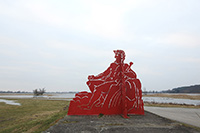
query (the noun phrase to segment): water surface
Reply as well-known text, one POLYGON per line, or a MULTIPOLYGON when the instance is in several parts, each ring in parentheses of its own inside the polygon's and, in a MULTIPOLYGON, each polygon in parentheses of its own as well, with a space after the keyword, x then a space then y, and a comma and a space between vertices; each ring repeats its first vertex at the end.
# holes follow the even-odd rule
POLYGON ((10 105, 16 105, 20 106, 22 104, 18 103, 14 102, 16 101, 10 100, 0 99, 0 102, 3 102, 10 105))
POLYGON ((163 103, 167 103, 180 104, 193 105, 198 106, 196 105, 200 105, 200 100, 196 100, 186 99, 178 99, 174 98, 160 97, 143 97, 143 101, 148 102, 163 103))

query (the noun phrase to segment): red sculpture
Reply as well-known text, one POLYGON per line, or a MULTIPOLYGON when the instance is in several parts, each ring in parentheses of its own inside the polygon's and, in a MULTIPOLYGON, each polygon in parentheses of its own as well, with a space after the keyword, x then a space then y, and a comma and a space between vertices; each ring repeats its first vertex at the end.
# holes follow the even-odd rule
POLYGON ((144 113, 143 102, 142 97, 141 84, 139 79, 137 79, 136 74, 131 68, 131 67, 133 63, 132 62, 128 63, 130 64, 124 63, 125 56, 125 52, 122 50, 114 50, 116 61, 115 59, 114 63, 111 63, 110 67, 102 73, 96 76, 92 75, 88 77, 87 85, 88 85, 91 92, 92 93, 84 91, 77 93, 74 98, 70 102, 68 113, 68 115, 96 115, 103 114, 107 115, 116 114, 122 114, 124 118, 128 118, 127 114, 138 114, 143 115, 144 113))

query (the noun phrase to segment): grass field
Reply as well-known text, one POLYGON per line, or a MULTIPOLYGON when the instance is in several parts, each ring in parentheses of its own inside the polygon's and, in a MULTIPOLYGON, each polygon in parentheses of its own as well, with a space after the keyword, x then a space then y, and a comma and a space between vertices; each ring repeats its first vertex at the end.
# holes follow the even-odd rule
POLYGON ((27 133, 32 132, 39 132, 44 131, 54 124, 60 119, 64 117, 67 113, 68 108, 67 107, 69 103, 68 101, 54 100, 55 101, 51 100, 31 99, 18 99, 15 101, 21 104, 21 106, 10 105, 0 102, 0 133, 19 133, 23 132, 27 133))

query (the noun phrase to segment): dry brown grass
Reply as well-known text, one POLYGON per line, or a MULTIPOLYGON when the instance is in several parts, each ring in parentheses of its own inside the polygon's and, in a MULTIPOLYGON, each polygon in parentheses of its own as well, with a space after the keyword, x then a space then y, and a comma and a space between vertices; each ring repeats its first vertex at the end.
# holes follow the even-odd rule
POLYGON ((200 100, 200 95, 194 95, 180 94, 176 94, 170 93, 172 94, 159 93, 155 93, 157 94, 151 94, 143 95, 143 97, 167 97, 172 98, 185 99, 200 100))
POLYGON ((174 107, 187 108, 200 108, 200 105, 197 106, 193 105, 180 104, 166 103, 160 103, 148 102, 144 102, 144 105, 147 106, 160 107, 174 107))

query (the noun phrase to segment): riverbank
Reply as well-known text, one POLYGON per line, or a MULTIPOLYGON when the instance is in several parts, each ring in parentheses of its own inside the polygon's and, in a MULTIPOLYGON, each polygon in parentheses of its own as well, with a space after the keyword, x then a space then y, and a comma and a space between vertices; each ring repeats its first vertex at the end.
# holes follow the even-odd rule
POLYGON ((200 100, 200 93, 151 93, 149 94, 143 95, 143 97, 164 97, 169 98, 184 99, 199 100, 200 100))
POLYGON ((195 106, 195 105, 180 104, 167 103, 163 103, 149 102, 144 102, 144 106, 155 107, 164 107, 168 108, 168 107, 183 108, 193 108, 200 109, 200 105, 195 106))

